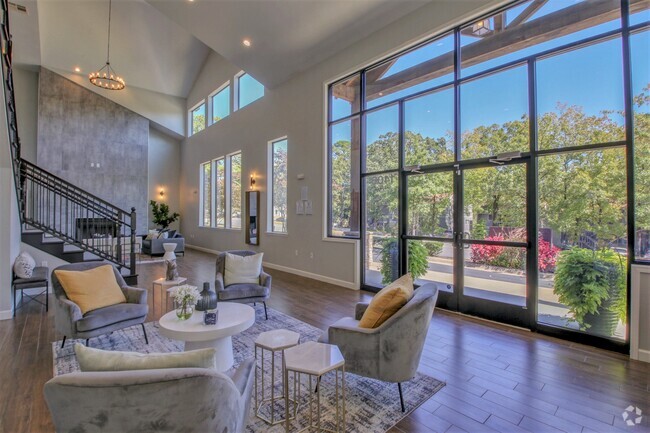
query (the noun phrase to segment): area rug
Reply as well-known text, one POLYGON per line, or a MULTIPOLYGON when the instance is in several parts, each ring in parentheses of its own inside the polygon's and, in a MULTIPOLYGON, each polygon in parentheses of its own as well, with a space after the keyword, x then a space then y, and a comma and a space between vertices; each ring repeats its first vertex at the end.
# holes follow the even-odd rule
MULTIPOLYGON (((354 433, 380 433, 388 430, 402 419, 405 414, 401 412, 398 392, 396 384, 382 382, 346 373, 346 431, 354 433)), ((275 310, 269 309, 269 320, 264 320, 263 308, 256 308, 256 323, 243 333, 233 337, 235 364, 254 356, 254 340, 262 332, 274 329, 289 329, 301 334, 301 342, 317 340, 321 334, 321 330, 275 310)), ((146 346, 140 325, 89 340, 91 347, 109 350, 132 351, 144 353, 182 351, 182 342, 170 340, 160 335, 153 323, 145 323, 150 344, 146 346)), ((402 384, 408 413, 423 403, 444 386, 442 382, 418 372, 415 378, 402 384)), ((64 348, 60 348, 61 341, 52 342, 54 375, 58 375, 80 370, 73 351, 74 342, 86 342, 82 340, 68 340, 64 348)), ((323 377, 319 390, 321 399, 323 427, 334 429, 335 401, 335 378, 332 373, 323 377)), ((284 431, 284 424, 271 427, 255 416, 252 408, 247 432, 253 433, 262 432, 279 433, 284 431)), ((294 422, 294 428, 307 426, 308 420, 308 382, 304 377, 298 420, 294 422)), ((270 377, 271 365, 267 355, 264 367, 267 383, 270 377)), ((280 376, 280 363, 276 362, 276 377, 280 376)), ((276 407, 277 413, 283 413, 283 407, 276 407)), ((267 388, 267 398, 270 391, 270 384, 267 388)), ((277 393, 281 392, 278 384, 277 393)), ((278 406, 284 404, 278 401, 278 406)))

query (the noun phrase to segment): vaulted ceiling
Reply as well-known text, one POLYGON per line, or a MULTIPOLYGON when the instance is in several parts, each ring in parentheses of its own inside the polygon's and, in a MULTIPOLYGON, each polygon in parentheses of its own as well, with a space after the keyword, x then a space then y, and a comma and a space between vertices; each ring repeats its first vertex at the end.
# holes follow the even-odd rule
MULTIPOLYGON (((192 35, 142 0, 113 1, 111 35, 111 64, 125 79, 128 85, 180 97, 186 97, 210 50, 192 35)), ((37 64, 59 71, 74 72, 75 67, 79 67, 84 75, 102 66, 106 60, 107 38, 108 1, 90 0, 15 0, 28 7, 28 15, 12 12, 10 24, 14 40, 14 59, 16 63, 26 65, 37 64)))
MULTIPOLYGON (((111 64, 124 78, 128 85, 177 97, 186 97, 211 49, 246 71, 268 87, 273 87, 431 1, 427 0, 141 0, 114 0, 111 33, 111 64), (242 45, 243 38, 252 40, 252 46, 247 48, 242 45)), ((19 65, 40 66, 72 74, 77 66, 81 76, 102 66, 106 59, 108 0, 13 0, 28 8, 28 14, 11 12, 11 28, 14 38, 14 62, 19 65)))
POLYGON ((314 65, 350 45, 421 7, 432 0, 193 0, 147 0, 150 4, 191 33, 204 43, 230 61, 248 72, 268 87, 273 87, 285 81, 293 75, 314 65), (252 42, 252 46, 248 48, 241 43, 246 38, 252 42))

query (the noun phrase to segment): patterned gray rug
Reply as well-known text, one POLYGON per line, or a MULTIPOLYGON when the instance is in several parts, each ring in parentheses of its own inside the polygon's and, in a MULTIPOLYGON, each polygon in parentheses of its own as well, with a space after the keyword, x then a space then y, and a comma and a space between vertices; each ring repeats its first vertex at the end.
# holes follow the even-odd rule
MULTIPOLYGON (((398 392, 395 384, 386 383, 346 373, 346 392, 347 432, 358 433, 378 433, 387 431, 405 416, 400 409, 398 392)), ((274 329, 289 329, 301 334, 301 342, 316 340, 321 336, 321 330, 275 310, 269 309, 269 320, 264 320, 263 308, 257 307, 256 324, 241 334, 233 337, 235 365, 245 359, 254 356, 254 341, 261 332, 274 329)), ((168 339, 160 335, 151 322, 146 325, 150 345, 145 344, 141 328, 137 326, 89 340, 91 347, 109 350, 132 351, 144 353, 182 351, 182 343, 168 339)), ((404 396, 408 413, 423 403, 445 385, 441 382, 419 372, 414 379, 403 384, 404 396)), ((64 348, 60 349, 61 341, 52 342, 54 375, 58 375, 80 370, 73 349, 73 341, 67 342, 64 348)), ((329 374, 323 377, 320 387, 323 427, 333 428, 335 402, 334 391, 335 375, 329 374)), ((261 432, 284 433, 284 425, 269 426, 255 416, 252 409, 247 431, 252 433, 261 432)), ((299 420, 292 425, 304 427, 308 421, 308 382, 304 377, 299 420)), ((271 364, 268 355, 264 367, 267 384, 270 377, 271 364)), ((279 356, 276 361, 276 377, 280 376, 279 356)), ((283 406, 276 408, 277 413, 283 413, 283 406)), ((284 403, 278 402, 278 406, 284 403)))

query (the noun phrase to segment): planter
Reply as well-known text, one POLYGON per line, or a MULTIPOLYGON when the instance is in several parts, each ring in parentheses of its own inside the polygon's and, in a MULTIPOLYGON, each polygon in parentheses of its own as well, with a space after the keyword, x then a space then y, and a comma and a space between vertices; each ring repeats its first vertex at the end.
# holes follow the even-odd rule
MULTIPOLYGON (((611 299, 605 300, 601 306, 595 314, 586 313, 582 322, 588 326, 587 331, 591 334, 595 334, 608 337, 613 336, 619 323, 619 316, 617 312, 612 310, 613 306, 618 299, 612 297, 611 299)), ((612 290, 611 294, 616 291, 612 290)))

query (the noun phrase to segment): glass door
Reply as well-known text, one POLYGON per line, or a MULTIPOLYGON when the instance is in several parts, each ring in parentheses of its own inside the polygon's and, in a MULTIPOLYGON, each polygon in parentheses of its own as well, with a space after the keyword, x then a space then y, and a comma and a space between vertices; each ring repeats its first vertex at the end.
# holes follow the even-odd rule
MULTIPOLYGON (((529 311, 529 276, 534 279, 535 270, 529 271, 531 250, 528 235, 530 214, 528 210, 527 171, 528 161, 521 161, 504 165, 489 162, 482 165, 460 163, 450 171, 436 171, 417 173, 405 173, 406 197, 405 222, 402 247, 407 258, 401 269, 414 275, 416 284, 434 283, 439 291, 439 306, 464 313, 527 328, 531 325, 532 315, 529 311)), ((393 269, 397 269, 398 260, 394 260, 393 269)))
POLYGON ((456 310, 458 306, 458 297, 454 290, 456 286, 455 277, 456 250, 455 233, 455 216, 454 171, 444 171, 407 175, 406 182, 407 187, 406 232, 401 236, 404 240, 403 247, 406 252, 406 269, 415 277, 415 284, 419 286, 426 283, 434 283, 439 291, 439 307, 456 310))
POLYGON ((527 162, 500 165, 496 164, 475 168, 458 168, 457 181, 461 192, 456 203, 458 207, 456 241, 456 259, 459 263, 456 276, 457 286, 463 288, 459 293, 459 311, 497 321, 523 327, 530 327, 532 318, 529 312, 529 273, 536 273, 529 270, 531 251, 528 233, 529 222, 527 182, 527 162))

